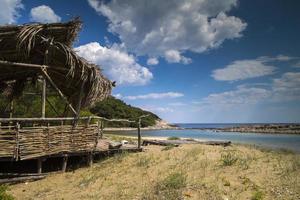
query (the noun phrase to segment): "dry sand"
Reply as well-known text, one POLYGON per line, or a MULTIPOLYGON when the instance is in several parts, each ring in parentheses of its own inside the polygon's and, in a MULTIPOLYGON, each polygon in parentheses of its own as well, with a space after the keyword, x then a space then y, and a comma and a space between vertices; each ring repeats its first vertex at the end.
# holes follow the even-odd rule
POLYGON ((211 146, 199 145, 185 145, 175 148, 152 146, 146 147, 145 152, 117 155, 95 163, 91 168, 85 167, 72 172, 51 175, 45 179, 39 181, 14 185, 10 186, 10 193, 18 199, 63 199, 67 200, 84 199, 152 199, 234 199, 300 199, 300 155, 287 152, 273 152, 245 146, 235 145, 229 147, 211 146))

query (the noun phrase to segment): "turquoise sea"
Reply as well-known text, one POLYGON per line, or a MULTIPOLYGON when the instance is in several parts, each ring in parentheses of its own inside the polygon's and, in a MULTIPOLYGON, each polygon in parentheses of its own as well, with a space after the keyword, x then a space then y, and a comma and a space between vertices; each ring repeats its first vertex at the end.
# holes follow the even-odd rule
MULTIPOLYGON (((290 134, 270 134, 250 133, 228 132, 215 132, 207 130, 200 130, 203 128, 216 128, 227 127, 241 124, 177 124, 178 126, 187 129, 181 130, 156 130, 142 131, 142 136, 166 137, 175 136, 185 138, 191 138, 205 140, 229 140, 234 143, 240 143, 245 144, 256 145, 262 147, 276 149, 285 149, 300 153, 300 135, 290 134)), ((136 131, 131 131, 127 132, 122 133, 128 135, 137 135, 136 131)))

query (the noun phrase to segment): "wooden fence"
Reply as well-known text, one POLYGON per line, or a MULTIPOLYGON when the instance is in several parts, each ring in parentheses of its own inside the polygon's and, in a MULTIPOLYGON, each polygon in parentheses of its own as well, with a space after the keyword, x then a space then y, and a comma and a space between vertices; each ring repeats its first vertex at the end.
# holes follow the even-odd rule
POLYGON ((63 118, 0 118, 0 159, 21 160, 36 158, 57 154, 78 153, 95 152, 98 142, 98 140, 102 138, 104 121, 125 122, 137 124, 138 140, 138 148, 141 148, 141 138, 140 131, 141 119, 146 116, 141 116, 137 121, 133 121, 125 119, 108 119, 100 117, 63 118))

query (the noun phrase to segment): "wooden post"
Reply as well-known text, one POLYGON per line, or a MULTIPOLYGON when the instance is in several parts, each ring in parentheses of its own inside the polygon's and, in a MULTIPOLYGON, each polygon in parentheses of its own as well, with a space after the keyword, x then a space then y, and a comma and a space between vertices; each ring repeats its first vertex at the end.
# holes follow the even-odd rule
POLYGON ((101 121, 101 128, 100 139, 104 138, 103 137, 104 127, 105 124, 104 121, 101 121))
POLYGON ((93 154, 91 151, 89 154, 88 152, 87 159, 87 164, 90 168, 92 166, 93 162, 93 154))
POLYGON ((13 118, 14 102, 13 98, 10 103, 10 111, 9 118, 13 118))
POLYGON ((63 156, 62 168, 62 172, 65 172, 67 167, 68 156, 66 155, 63 156))
POLYGON ((39 158, 37 160, 37 173, 40 174, 42 173, 42 160, 43 159, 39 158))
POLYGON ((61 98, 65 101, 67 105, 76 116, 77 114, 77 113, 71 104, 61 91, 56 85, 49 75, 48 74, 45 68, 42 68, 42 71, 44 76, 55 90, 57 91, 61 98))
MULTIPOLYGON (((12 99, 10 103, 10 109, 9 118, 13 118, 13 114, 14 104, 14 100, 12 99)), ((8 123, 9 129, 9 131, 11 131, 11 127, 10 127, 12 124, 12 122, 10 122, 8 123)))
POLYGON ((42 114, 41 114, 43 119, 44 118, 45 118, 46 101, 46 80, 43 76, 42 81, 42 93, 41 97, 42 101, 41 107, 42 105, 41 110, 42 114))
POLYGON ((19 155, 19 133, 20 125, 17 121, 16 125, 15 130, 16 128, 15 141, 16 139, 15 143, 16 141, 15 152, 15 160, 18 161, 19 155))
POLYGON ((84 90, 85 81, 83 81, 81 85, 79 96, 77 105, 76 110, 76 114, 77 112, 76 117, 78 119, 80 115, 80 112, 82 101, 84 90))
POLYGON ((141 118, 139 118, 138 123, 138 148, 141 148, 141 129, 140 131, 141 125, 141 118))
POLYGON ((94 150, 98 149, 97 148, 98 142, 100 137, 101 131, 101 122, 99 119, 97 122, 97 131, 95 139, 95 143, 94 150))

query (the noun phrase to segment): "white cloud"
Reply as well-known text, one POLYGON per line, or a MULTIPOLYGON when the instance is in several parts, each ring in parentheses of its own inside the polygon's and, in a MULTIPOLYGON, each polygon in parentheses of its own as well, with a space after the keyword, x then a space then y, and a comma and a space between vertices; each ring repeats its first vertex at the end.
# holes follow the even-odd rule
POLYGON ((179 54, 181 58, 173 56, 171 60, 167 52, 172 51, 183 53, 190 51, 200 53, 220 46, 224 40, 238 38, 242 36, 241 32, 246 28, 247 24, 237 17, 225 14, 237 5, 237 0, 167 0, 162 1, 160 0, 112 0, 110 1, 88 0, 89 4, 100 14, 108 18, 109 22, 109 31, 119 36, 119 37, 129 51, 136 53, 138 55, 147 55, 151 57, 166 57, 168 61, 175 62, 189 63, 190 59, 184 57, 179 54))
POLYGON ((239 105, 245 105, 256 104, 264 102, 271 102, 296 101, 300 101, 300 72, 288 72, 283 74, 280 78, 273 79, 272 84, 257 84, 254 88, 255 84, 245 85, 240 85, 234 90, 218 93, 211 94, 204 98, 199 101, 193 101, 192 104, 199 105, 204 107, 208 106, 221 105, 228 107, 239 105))
POLYGON ((181 55, 180 52, 179 52, 175 50, 169 50, 165 52, 165 56, 164 54, 166 60, 170 63, 178 63, 189 64, 193 61, 189 58, 187 58, 181 55))
POLYGON ((119 93, 117 94, 113 94, 114 97, 118 99, 121 99, 123 96, 119 93))
POLYGON ((300 68, 300 61, 299 61, 293 65, 293 67, 298 68, 300 68))
POLYGON ((31 21, 35 22, 50 23, 60 22, 62 18, 55 14, 55 12, 50 7, 45 5, 40 5, 42 6, 38 6, 31 9, 30 13, 31 21))
POLYGON ((261 88, 259 88, 251 87, 253 88, 239 87, 236 90, 228 91, 221 93, 210 94, 210 95, 202 99, 203 100, 197 103, 201 104, 208 104, 212 105, 219 104, 229 105, 246 104, 255 104, 261 101, 266 99, 271 96, 271 92, 269 90, 261 88))
POLYGON ((162 113, 167 113, 174 112, 174 110, 172 108, 166 107, 148 106, 141 106, 142 109, 145 110, 155 113, 161 114, 162 113))
POLYGON ((221 69, 217 69, 213 71, 211 76, 216 80, 223 81, 234 81, 241 80, 258 77, 269 75, 274 73, 276 69, 277 68, 270 64, 277 61, 282 62, 289 61, 297 58, 283 55, 279 55, 275 57, 262 56, 255 59, 238 60, 233 62, 225 67, 221 69))
POLYGON ((164 93, 151 93, 143 95, 129 96, 122 97, 125 99, 131 100, 144 99, 157 99, 170 98, 174 98, 183 97, 184 95, 184 94, 176 92, 168 92, 164 93))
POLYGON ((15 23, 17 19, 19 16, 19 12, 23 7, 23 3, 22 5, 21 0, 0 0, 0 24, 8 24, 15 23))
POLYGON ((147 65, 157 65, 159 63, 158 59, 153 57, 154 58, 149 58, 147 61, 147 65))
POLYGON ((133 55, 129 54, 123 50, 120 46, 116 45, 112 45, 110 48, 103 46, 96 42, 92 42, 85 45, 80 46, 74 49, 79 55, 91 62, 100 65, 103 69, 105 74, 111 79, 115 81, 119 84, 124 84, 143 85, 147 84, 153 77, 153 74, 146 68, 137 63, 135 58, 133 55))
POLYGON ((273 92, 273 96, 272 100, 278 101, 295 100, 300 100, 300 72, 288 72, 284 74, 279 78, 273 80, 273 84, 272 88, 273 92))
POLYGON ((256 59, 262 62, 273 62, 275 61, 284 62, 292 60, 298 59, 298 57, 293 57, 285 55, 278 55, 274 57, 266 56, 262 56, 256 59))

